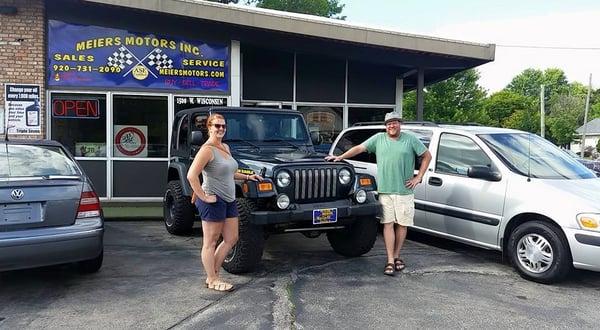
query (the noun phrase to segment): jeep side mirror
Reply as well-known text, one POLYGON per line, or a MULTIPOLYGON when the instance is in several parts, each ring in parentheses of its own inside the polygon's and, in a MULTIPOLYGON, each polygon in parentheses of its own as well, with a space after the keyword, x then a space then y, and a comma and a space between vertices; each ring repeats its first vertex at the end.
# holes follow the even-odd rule
POLYGON ((318 131, 313 131, 309 133, 311 134, 310 135, 311 139, 313 145, 319 145, 321 144, 323 140, 321 135, 320 135, 318 131))
POLYGON ((203 135, 201 131, 192 131, 191 138, 191 145, 195 145, 198 146, 203 144, 203 135))
POLYGON ((483 179, 489 181, 500 181, 501 179, 501 175, 500 173, 496 171, 492 171, 490 167, 482 165, 475 165, 477 166, 472 166, 468 168, 467 172, 467 176, 473 178, 483 179))

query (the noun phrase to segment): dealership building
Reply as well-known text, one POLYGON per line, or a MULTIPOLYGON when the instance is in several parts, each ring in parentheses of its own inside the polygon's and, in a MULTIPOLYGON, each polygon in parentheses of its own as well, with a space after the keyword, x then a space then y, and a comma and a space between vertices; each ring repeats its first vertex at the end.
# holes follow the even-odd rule
POLYGON ((423 87, 445 79, 461 71, 493 61, 496 46, 410 34, 357 25, 344 21, 213 2, 186 0, 0 0, 0 112, 2 116, 2 133, 8 132, 9 138, 49 138, 63 143, 76 158, 91 178, 100 196, 111 201, 160 201, 165 189, 172 119, 177 111, 202 105, 219 105, 295 109, 303 114, 311 130, 318 130, 328 143, 344 128, 359 122, 381 121, 386 111, 402 111, 403 92, 417 90, 417 117, 423 118, 423 87))

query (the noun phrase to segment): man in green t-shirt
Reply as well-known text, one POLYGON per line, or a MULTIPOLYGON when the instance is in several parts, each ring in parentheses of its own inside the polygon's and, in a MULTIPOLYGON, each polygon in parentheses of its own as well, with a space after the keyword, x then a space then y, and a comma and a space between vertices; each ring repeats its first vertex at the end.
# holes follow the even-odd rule
POLYGON ((408 226, 412 226, 414 221, 414 189, 420 182, 432 158, 430 153, 421 141, 409 132, 401 133, 401 124, 402 120, 400 114, 396 112, 390 112, 385 115, 386 132, 374 135, 361 144, 353 147, 341 155, 325 157, 327 160, 338 161, 350 158, 366 151, 376 154, 377 164, 377 182, 379 197, 382 207, 383 236, 387 254, 387 263, 384 270, 384 274, 393 276, 395 271, 401 271, 405 266, 404 262, 400 257, 400 252, 406 236, 408 226), (423 157, 417 176, 414 176, 415 156, 423 157))

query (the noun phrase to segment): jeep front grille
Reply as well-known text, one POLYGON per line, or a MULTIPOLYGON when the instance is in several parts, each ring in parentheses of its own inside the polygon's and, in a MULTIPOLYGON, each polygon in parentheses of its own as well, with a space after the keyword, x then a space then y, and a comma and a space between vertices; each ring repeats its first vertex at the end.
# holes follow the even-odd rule
POLYGON ((323 168, 321 169, 298 169, 294 170, 295 196, 295 200, 301 200, 319 198, 327 198, 336 197, 338 180, 337 181, 338 172, 338 168, 323 168))

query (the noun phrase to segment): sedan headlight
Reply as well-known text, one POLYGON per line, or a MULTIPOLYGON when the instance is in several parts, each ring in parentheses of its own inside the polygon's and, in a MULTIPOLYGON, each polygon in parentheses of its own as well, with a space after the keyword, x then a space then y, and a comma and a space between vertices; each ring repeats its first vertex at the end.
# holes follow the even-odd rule
POLYGON ((345 185, 350 183, 351 181, 351 175, 350 171, 344 168, 345 169, 340 170, 339 175, 339 179, 340 183, 345 185))
POLYGON ((585 213, 577 215, 577 221, 581 229, 593 231, 600 232, 600 214, 588 213, 585 213))
POLYGON ((290 174, 286 171, 282 171, 278 173, 276 179, 277 186, 283 188, 289 186, 291 182, 291 178, 290 174))

